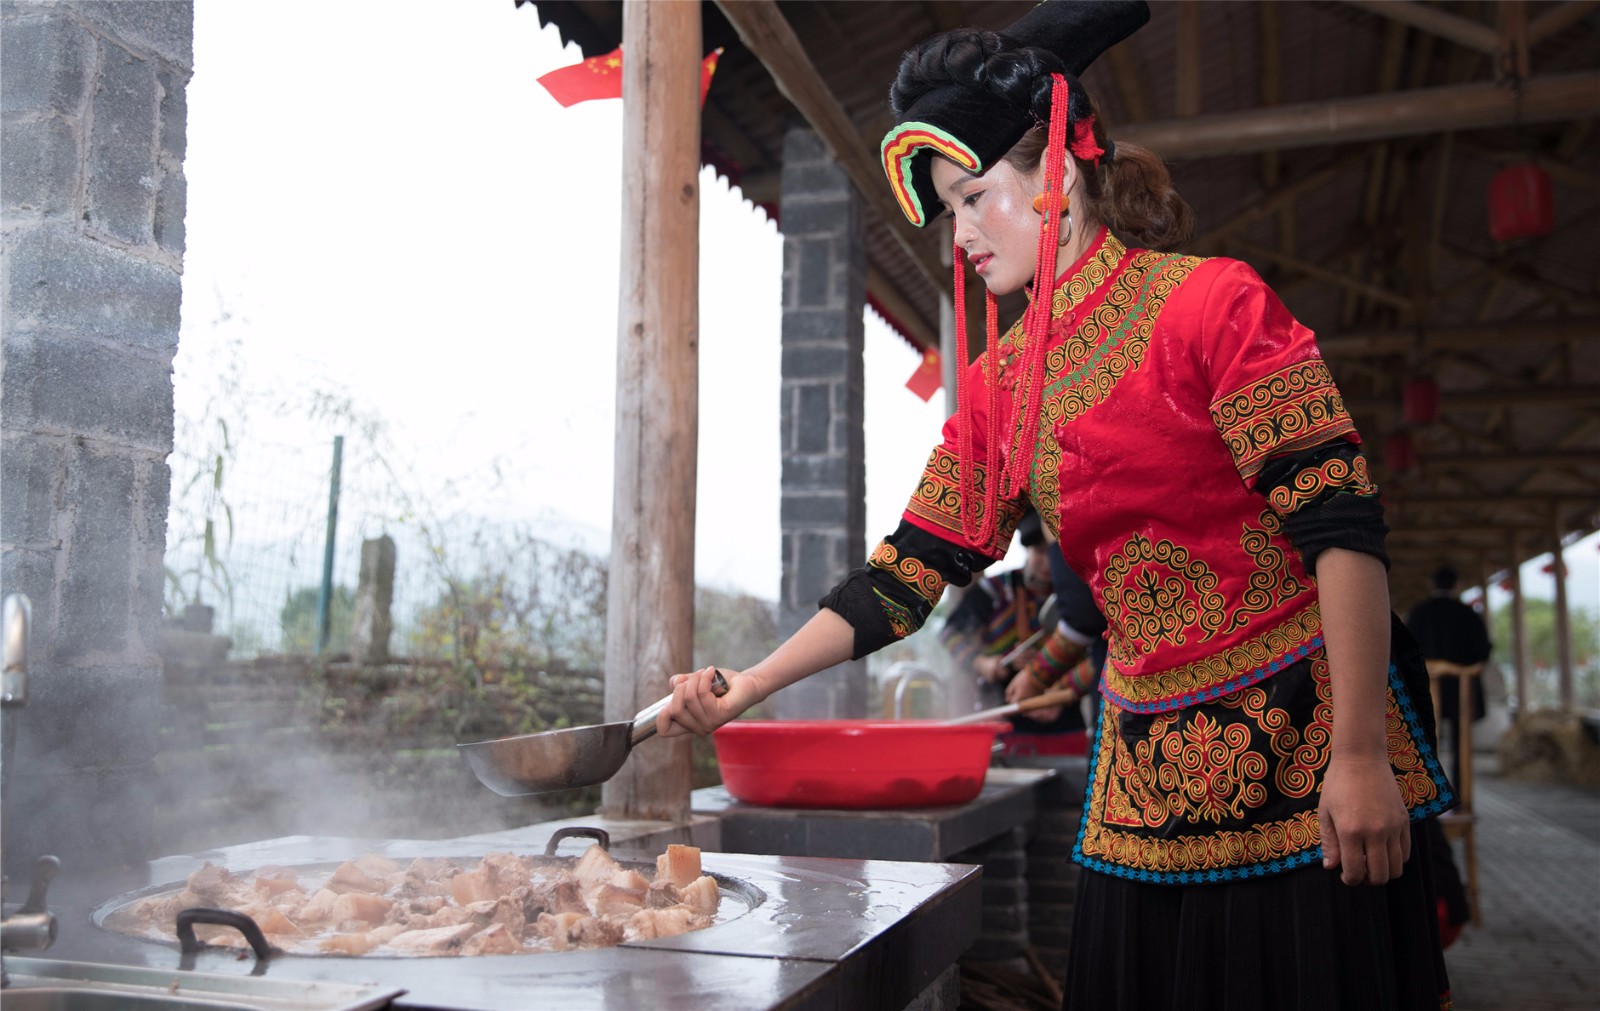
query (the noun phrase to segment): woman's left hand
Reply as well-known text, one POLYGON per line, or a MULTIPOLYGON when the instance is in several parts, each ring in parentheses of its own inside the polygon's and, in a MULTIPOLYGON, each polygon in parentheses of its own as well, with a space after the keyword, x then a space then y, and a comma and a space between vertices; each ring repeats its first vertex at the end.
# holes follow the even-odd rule
POLYGON ((1330 757, 1324 779, 1318 812, 1321 829, 1324 868, 1341 868, 1341 880, 1347 885, 1380 885, 1399 877, 1410 853, 1409 817, 1386 756, 1334 757, 1330 757))

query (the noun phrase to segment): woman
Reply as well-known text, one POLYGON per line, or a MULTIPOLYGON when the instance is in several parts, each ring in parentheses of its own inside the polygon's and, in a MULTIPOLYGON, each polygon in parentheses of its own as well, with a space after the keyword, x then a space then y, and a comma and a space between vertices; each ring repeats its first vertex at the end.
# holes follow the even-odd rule
POLYGON ((678 676, 660 733, 707 733, 786 684, 914 632, 949 583, 963 584, 1005 552, 1017 521, 1031 503, 1058 534, 1066 560, 1090 584, 1109 624, 1102 711, 1075 860, 1082 865, 1065 1006, 1077 1009, 1432 1009, 1449 1006, 1425 857, 1410 824, 1453 803, 1430 746, 1425 673, 1389 612, 1382 514, 1353 426, 1312 338, 1245 263, 1160 252, 1185 242, 1191 217, 1157 158, 1128 144, 1114 149, 1077 75, 1149 17, 1143 3, 1043 3, 1003 34, 964 29, 935 36, 905 55, 890 96, 897 125, 883 141, 884 168, 904 213, 920 226, 945 207, 957 246, 987 287, 989 340, 958 386, 958 407, 899 526, 798 633, 715 698, 708 671, 678 676), (1032 298, 1022 320, 1000 335, 993 298, 1026 288, 1032 298))

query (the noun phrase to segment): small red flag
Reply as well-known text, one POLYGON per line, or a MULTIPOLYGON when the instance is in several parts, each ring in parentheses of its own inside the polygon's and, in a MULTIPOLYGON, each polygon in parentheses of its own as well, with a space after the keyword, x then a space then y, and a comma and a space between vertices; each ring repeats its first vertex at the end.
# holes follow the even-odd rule
POLYGON ((707 94, 720 57, 724 51, 724 47, 717 47, 702 60, 701 69, 700 104, 704 106, 707 94))
POLYGON ((560 105, 567 108, 581 101, 622 97, 622 51, 620 46, 610 53, 600 56, 590 57, 577 64, 550 71, 537 79, 560 105))
POLYGON ((925 350, 920 364, 907 381, 906 387, 926 402, 942 387, 941 362, 938 352, 933 350, 925 350))
MULTIPOLYGON (((622 50, 620 46, 610 53, 601 56, 589 57, 580 63, 548 72, 537 79, 560 105, 568 107, 583 101, 622 97, 622 50)), ((700 99, 703 107, 723 47, 719 47, 706 56, 701 65, 700 86, 700 99)))

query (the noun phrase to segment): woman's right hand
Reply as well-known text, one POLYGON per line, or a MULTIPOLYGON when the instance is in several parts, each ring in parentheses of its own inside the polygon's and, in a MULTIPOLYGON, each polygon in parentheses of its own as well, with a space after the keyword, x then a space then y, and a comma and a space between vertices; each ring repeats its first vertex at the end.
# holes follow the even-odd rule
POLYGON ((662 738, 688 734, 707 735, 765 698, 755 677, 723 668, 723 674, 728 684, 728 691, 719 698, 711 689, 717 667, 706 667, 692 673, 675 675, 670 679, 673 687, 672 701, 657 718, 657 731, 662 738))
POLYGON ((1005 702, 1013 704, 1018 703, 1042 693, 1044 689, 1040 688, 1026 667, 1006 685, 1005 694, 1005 702))

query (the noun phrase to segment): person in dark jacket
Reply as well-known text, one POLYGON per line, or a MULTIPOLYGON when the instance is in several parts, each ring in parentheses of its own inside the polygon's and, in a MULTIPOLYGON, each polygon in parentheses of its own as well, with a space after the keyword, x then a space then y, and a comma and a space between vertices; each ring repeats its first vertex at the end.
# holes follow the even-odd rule
MULTIPOLYGON (((1405 618, 1405 624, 1416 640, 1426 661, 1443 660, 1462 667, 1470 667, 1484 663, 1492 653, 1492 645, 1484 619, 1470 606, 1459 600, 1455 590, 1459 576, 1453 568, 1444 564, 1433 574, 1434 591, 1427 599, 1414 606, 1405 618)), ((1437 718, 1441 735, 1445 724, 1449 724, 1452 747, 1460 738, 1460 690, 1457 676, 1445 675, 1438 678, 1440 703, 1437 718)), ((1472 721, 1481 720, 1487 713, 1482 677, 1472 679, 1472 721)), ((1452 754, 1452 781, 1459 784, 1461 755, 1452 754)))

